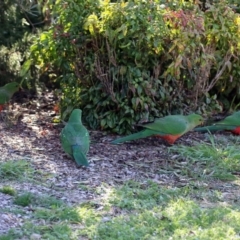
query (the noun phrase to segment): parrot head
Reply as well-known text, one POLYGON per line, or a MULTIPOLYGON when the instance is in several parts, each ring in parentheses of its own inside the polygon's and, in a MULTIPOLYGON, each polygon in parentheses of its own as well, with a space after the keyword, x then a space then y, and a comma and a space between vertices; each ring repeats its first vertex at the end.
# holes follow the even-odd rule
POLYGON ((190 114, 188 117, 188 118, 190 122, 191 123, 195 125, 195 126, 200 125, 202 125, 204 122, 204 120, 202 116, 197 114, 190 114))
POLYGON ((81 122, 82 110, 80 109, 74 109, 71 114, 69 118, 69 122, 81 122))
POLYGON ((5 91, 8 91, 12 93, 17 92, 15 91, 19 90, 19 86, 20 87, 18 83, 16 82, 12 82, 7 84, 3 87, 7 90, 5 91))

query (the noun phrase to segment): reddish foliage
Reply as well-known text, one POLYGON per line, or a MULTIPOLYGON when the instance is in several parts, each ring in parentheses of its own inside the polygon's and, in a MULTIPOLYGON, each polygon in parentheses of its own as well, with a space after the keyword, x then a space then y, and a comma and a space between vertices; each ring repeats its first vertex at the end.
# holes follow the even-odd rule
POLYGON ((193 30, 196 29, 200 32, 202 32, 204 29, 204 21, 202 17, 201 16, 197 16, 191 12, 185 11, 181 9, 182 10, 172 11, 170 12, 165 15, 165 20, 167 21, 176 28, 181 28, 179 27, 191 29, 193 30))

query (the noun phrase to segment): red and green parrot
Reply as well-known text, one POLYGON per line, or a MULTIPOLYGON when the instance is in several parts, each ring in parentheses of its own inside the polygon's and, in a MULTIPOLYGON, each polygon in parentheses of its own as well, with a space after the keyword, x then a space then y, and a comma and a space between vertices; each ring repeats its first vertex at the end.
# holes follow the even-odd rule
POLYGON ((157 119, 156 118, 154 122, 141 125, 144 129, 141 131, 137 133, 135 133, 125 137, 119 138, 111 142, 112 144, 116 144, 128 141, 134 140, 151 136, 155 136, 163 139, 170 144, 174 144, 175 141, 183 135, 197 126, 203 123, 203 117, 197 114, 191 114, 186 116, 182 115, 171 115, 161 118, 157 119))
POLYGON ((87 166, 89 165, 86 155, 89 150, 90 140, 88 131, 82 123, 81 119, 82 111, 79 109, 74 109, 71 114, 68 122, 62 130, 60 136, 61 143, 62 147, 66 153, 74 159, 78 166, 82 165, 87 166))
POLYGON ((1 111, 3 109, 3 105, 10 101, 10 100, 15 92, 17 92, 19 88, 19 84, 16 82, 12 82, 7 84, 2 87, 0 87, 0 107, 1 111))
POLYGON ((194 131, 201 132, 206 132, 211 131, 209 132, 224 131, 229 131, 233 133, 233 134, 240 135, 240 111, 238 111, 236 112, 222 120, 213 124, 214 125, 202 127, 196 128, 195 127, 194 131))

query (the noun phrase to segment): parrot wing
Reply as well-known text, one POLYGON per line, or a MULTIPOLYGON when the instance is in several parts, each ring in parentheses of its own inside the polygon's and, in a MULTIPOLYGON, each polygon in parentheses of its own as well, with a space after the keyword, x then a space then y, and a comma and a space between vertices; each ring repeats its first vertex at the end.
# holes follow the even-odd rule
POLYGON ((61 143, 61 145, 63 149, 68 155, 72 156, 72 149, 71 136, 67 130, 68 129, 63 128, 60 135, 61 143))
POLYGON ((136 133, 120 138, 117 139, 111 142, 111 144, 116 144, 121 143, 127 141, 136 140, 142 138, 148 137, 150 136, 163 134, 160 132, 158 132, 154 130, 149 129, 145 129, 141 131, 137 133, 136 133))
POLYGON ((78 166, 82 165, 84 166, 88 166, 89 164, 87 159, 85 155, 81 150, 79 147, 80 146, 75 145, 77 146, 72 146, 73 156, 78 166))
POLYGON ((12 82, 7 84, 2 87, 0 87, 0 104, 4 104, 8 102, 16 91, 19 89, 19 84, 15 82, 12 82))
POLYGON ((213 132, 225 130, 230 131, 234 130, 236 127, 237 126, 223 125, 214 125, 210 126, 200 127, 194 129, 194 131, 201 132, 213 132))
POLYGON ((240 111, 238 111, 236 112, 222 120, 214 123, 213 125, 209 126, 202 127, 196 128, 195 127, 194 131, 203 132, 208 132, 208 131, 212 132, 224 130, 229 131, 233 131, 238 127, 240 126, 240 111))
POLYGON ((152 130, 154 130, 161 133, 158 135, 177 135, 185 133, 188 128, 188 123, 189 125, 188 119, 185 117, 187 116, 179 115, 170 115, 165 117, 157 119, 152 123, 141 125, 145 128, 152 130))
POLYGON ((227 125, 232 126, 230 125, 235 126, 240 126, 240 111, 238 111, 236 112, 231 115, 220 121, 215 123, 214 125, 227 125))
POLYGON ((8 94, 4 89, 0 89, 0 104, 4 104, 8 102, 10 99, 9 95, 8 94))

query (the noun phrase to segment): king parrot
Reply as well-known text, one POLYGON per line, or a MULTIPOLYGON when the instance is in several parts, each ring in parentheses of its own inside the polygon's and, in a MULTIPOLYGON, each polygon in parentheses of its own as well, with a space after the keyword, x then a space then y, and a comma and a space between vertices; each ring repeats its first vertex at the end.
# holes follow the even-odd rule
POLYGON ((9 101, 10 101, 10 100, 13 95, 19 88, 19 84, 16 82, 12 82, 7 84, 2 87, 0 87, 0 107, 1 111, 3 109, 3 105, 9 101))
POLYGON ((200 132, 206 132, 211 131, 209 132, 222 131, 229 131, 233 133, 233 134, 240 135, 240 111, 238 111, 236 112, 222 120, 213 124, 214 125, 202 127, 196 128, 193 130, 200 132))
POLYGON ((163 139, 169 143, 170 144, 174 144, 175 141, 180 137, 197 126, 203 123, 203 117, 197 114, 191 114, 186 116, 182 115, 170 115, 162 118, 156 119, 155 118, 154 122, 141 125, 144 129, 141 131, 137 133, 135 133, 125 137, 119 138, 111 142, 112 144, 116 144, 128 141, 134 140, 151 136, 156 136, 163 139))
POLYGON ((0 104, 4 104, 8 102, 16 91, 19 89, 19 84, 16 82, 12 82, 7 84, 2 87, 0 87, 0 104))
POLYGON ((82 165, 87 166, 89 165, 86 155, 89 150, 89 147, 90 143, 88 130, 86 129, 81 120, 82 112, 80 109, 74 109, 71 114, 68 122, 62 130, 60 136, 62 148, 64 149, 64 151, 74 159, 78 166, 82 165))

